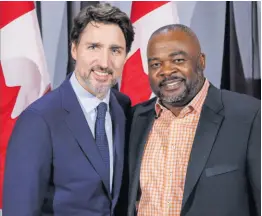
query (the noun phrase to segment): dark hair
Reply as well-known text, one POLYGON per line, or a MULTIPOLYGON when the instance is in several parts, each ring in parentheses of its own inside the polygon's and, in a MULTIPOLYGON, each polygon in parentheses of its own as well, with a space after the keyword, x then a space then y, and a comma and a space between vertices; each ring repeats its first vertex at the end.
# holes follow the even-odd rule
POLYGON ((121 29, 124 35, 126 42, 126 49, 127 53, 130 51, 132 43, 134 39, 134 30, 131 22, 127 15, 118 8, 110 5, 109 3, 99 3, 99 4, 87 6, 88 7, 83 8, 75 18, 73 24, 73 26, 70 35, 71 39, 71 43, 75 42, 77 45, 79 42, 81 34, 85 28, 88 24, 89 23, 93 21, 95 22, 107 24, 114 24, 118 25, 121 29))
POLYGON ((182 24, 171 24, 169 25, 168 25, 161 27, 154 32, 152 34, 150 38, 153 36, 158 34, 161 33, 177 30, 179 30, 186 33, 190 36, 194 38, 197 38, 196 34, 194 33, 192 29, 187 26, 186 26, 182 24))

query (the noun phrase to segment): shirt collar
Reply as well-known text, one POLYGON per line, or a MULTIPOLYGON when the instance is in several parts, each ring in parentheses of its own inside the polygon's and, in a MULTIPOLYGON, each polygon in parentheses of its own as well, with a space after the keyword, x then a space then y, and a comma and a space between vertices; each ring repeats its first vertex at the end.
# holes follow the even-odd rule
MULTIPOLYGON (((179 115, 180 117, 184 117, 186 114, 191 112, 194 111, 199 114, 201 113, 202 107, 206 98, 209 86, 210 85, 208 80, 206 79, 202 88, 189 104, 182 109, 179 115)), ((168 111, 168 109, 163 106, 160 102, 159 97, 156 102, 155 107, 156 116, 159 117, 163 111, 168 111)))
POLYGON ((110 93, 110 89, 108 92, 105 98, 101 100, 89 92, 81 86, 76 77, 75 73, 73 73, 70 79, 70 82, 75 93, 78 99, 87 113, 88 113, 96 108, 101 102, 105 102, 107 105, 107 111, 109 111, 109 105, 110 93))

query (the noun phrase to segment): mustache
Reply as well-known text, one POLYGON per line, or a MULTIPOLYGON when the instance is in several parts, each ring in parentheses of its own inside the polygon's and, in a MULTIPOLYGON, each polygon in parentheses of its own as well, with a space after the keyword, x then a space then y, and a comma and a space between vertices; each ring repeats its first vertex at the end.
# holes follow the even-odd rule
POLYGON ((97 71, 102 73, 106 73, 110 75, 113 75, 113 70, 109 68, 102 68, 104 67, 97 65, 99 66, 95 66, 91 68, 91 71, 97 71))
POLYGON ((161 87, 166 85, 171 81, 185 81, 185 78, 175 75, 170 75, 172 76, 166 77, 159 83, 160 88, 161 87))

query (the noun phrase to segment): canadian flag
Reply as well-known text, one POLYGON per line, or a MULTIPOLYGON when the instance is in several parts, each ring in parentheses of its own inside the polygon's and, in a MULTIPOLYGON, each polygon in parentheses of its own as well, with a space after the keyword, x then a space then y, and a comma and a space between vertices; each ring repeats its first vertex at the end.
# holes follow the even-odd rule
POLYGON ((5 158, 8 141, 17 118, 28 105, 43 95, 50 87, 50 80, 44 56, 43 47, 38 22, 35 9, 34 2, 25 2, 0 2, 0 34, 1 38, 0 43, 0 98, 0 123, 1 127, 0 134, 0 209, 2 209, 3 176, 5 163, 5 158))
POLYGON ((162 26, 177 23, 179 23, 179 20, 176 5, 171 2, 161 1, 133 1, 132 4, 130 17, 132 22, 135 29, 135 38, 130 52, 127 57, 128 59, 125 65, 122 78, 120 91, 124 93, 130 97, 133 105, 150 99, 153 95, 149 85, 149 81, 147 76, 148 72, 147 60, 146 55, 147 44, 150 37, 153 32, 162 26))

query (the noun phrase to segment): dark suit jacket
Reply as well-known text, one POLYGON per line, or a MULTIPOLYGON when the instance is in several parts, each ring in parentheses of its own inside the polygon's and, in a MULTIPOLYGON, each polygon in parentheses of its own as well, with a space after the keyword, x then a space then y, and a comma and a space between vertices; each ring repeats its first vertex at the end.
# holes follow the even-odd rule
POLYGON ((39 99, 25 110, 20 116, 15 126, 8 146, 4 180, 3 209, 3 215, 8 216, 49 216, 53 215, 58 216, 107 216, 112 215, 118 199, 122 177, 124 155, 125 131, 125 125, 126 121, 125 112, 128 112, 130 105, 130 99, 114 89, 111 90, 110 101, 110 106, 113 129, 114 158, 115 164, 114 169, 113 190, 112 195, 109 191, 109 184, 105 175, 105 167, 96 144, 79 103, 69 81, 69 77, 60 87, 39 99))
MULTIPOLYGON (((261 214, 260 210, 261 204, 260 198, 261 186, 261 169, 261 120, 260 101, 245 95, 241 95, 233 92, 219 90, 211 85, 209 88, 207 97, 204 103, 193 144, 187 171, 184 192, 181 214, 183 216, 252 216, 261 214)), ((133 111, 129 148, 129 186, 128 209, 128 216, 135 216, 135 202, 140 196, 140 190, 139 185, 141 161, 145 144, 154 121, 156 121, 154 107, 157 100, 154 98, 149 101, 136 106, 133 111)))

